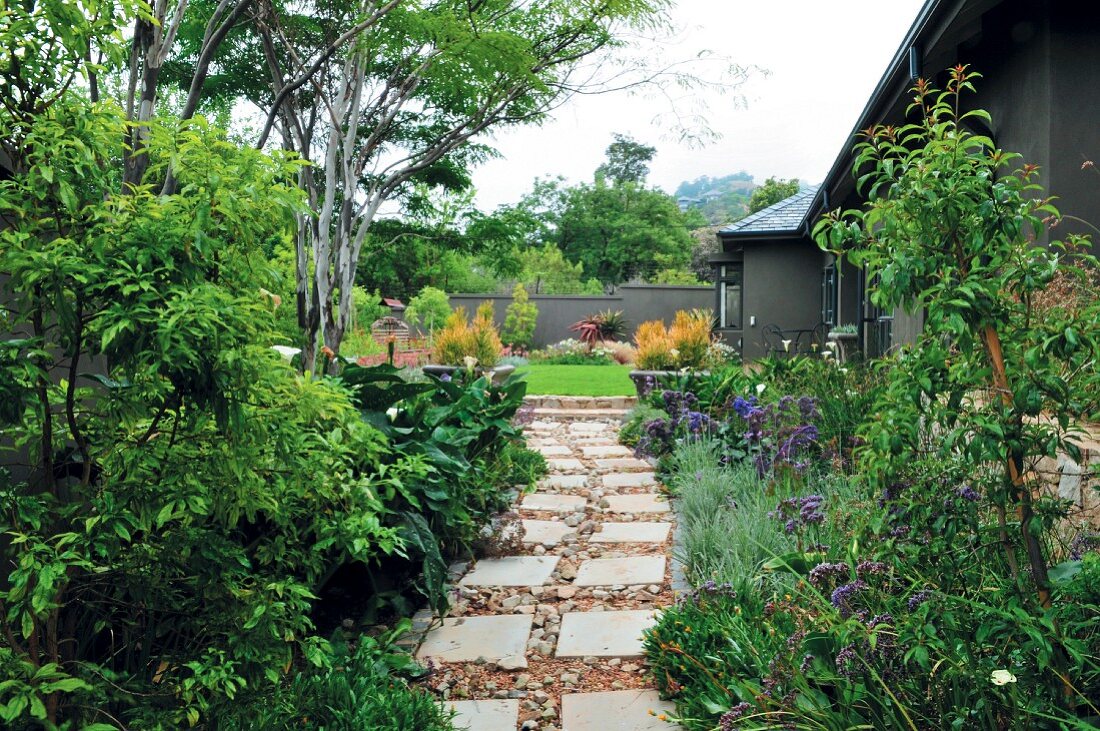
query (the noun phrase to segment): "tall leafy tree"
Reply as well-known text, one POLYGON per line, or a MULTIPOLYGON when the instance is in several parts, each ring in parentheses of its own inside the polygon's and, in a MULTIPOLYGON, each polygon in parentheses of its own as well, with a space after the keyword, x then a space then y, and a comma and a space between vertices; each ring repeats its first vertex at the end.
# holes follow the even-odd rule
POLYGON ((615 184, 629 183, 644 184, 649 173, 649 165, 656 153, 656 148, 638 142, 628 135, 614 133, 614 140, 608 147, 606 151, 607 160, 597 168, 596 175, 602 177, 615 184))
POLYGON ((786 180, 769 177, 764 183, 753 191, 749 203, 749 213, 753 213, 779 202, 797 193, 801 185, 797 178, 786 180))

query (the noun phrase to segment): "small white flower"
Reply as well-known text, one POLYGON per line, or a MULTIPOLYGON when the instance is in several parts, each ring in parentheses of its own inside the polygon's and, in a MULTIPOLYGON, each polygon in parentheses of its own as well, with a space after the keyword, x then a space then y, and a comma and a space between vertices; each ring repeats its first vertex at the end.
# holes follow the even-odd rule
POLYGON ((755 389, 758 395, 762 394, 765 390, 766 388, 766 384, 762 383, 756 385, 755 389))
POLYGON ((466 356, 463 361, 467 370, 472 371, 479 361, 476 357, 466 356))
POLYGON ((828 341, 824 346, 835 353, 839 346, 836 341, 828 341))
POLYGON ((271 348, 280 354, 285 360, 290 361, 297 355, 301 353, 301 349, 293 347, 280 345, 271 346, 271 348))
POLYGON ((822 353, 822 357, 827 360, 830 358, 834 357, 834 353, 831 351, 823 351, 822 353))
POLYGON ((391 422, 396 420, 399 412, 396 407, 390 407, 386 412, 387 416, 391 422))
POLYGON ((783 345, 784 349, 785 352, 789 352, 790 348, 790 344, 791 345, 793 341, 789 339, 785 339, 781 341, 783 345))
POLYGON ((849 369, 845 367, 842 367, 837 370, 842 374, 847 374, 849 370, 849 369))
POLYGON ((1002 669, 992 671, 991 680, 995 685, 1000 686, 1016 682, 1017 680, 1016 676, 1009 671, 1002 669))
POLYGON ((679 357, 679 350, 675 348, 672 348, 669 352, 672 357, 675 358, 679 357))

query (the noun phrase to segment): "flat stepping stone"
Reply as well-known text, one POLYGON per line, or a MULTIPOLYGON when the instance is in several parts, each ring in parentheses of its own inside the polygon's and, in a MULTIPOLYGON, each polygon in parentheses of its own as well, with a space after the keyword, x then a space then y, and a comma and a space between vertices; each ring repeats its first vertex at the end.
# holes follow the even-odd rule
POLYGON ((653 485, 657 483, 655 473, 651 472, 634 472, 630 473, 614 473, 602 476, 603 487, 610 488, 635 487, 643 487, 653 485))
POLYGON ((560 423, 553 421, 538 420, 534 421, 526 427, 527 430, 536 431, 552 431, 558 427, 560 423))
POLYGON ((595 422, 578 422, 570 424, 569 429, 570 433, 577 434, 591 434, 602 433, 608 429, 608 425, 603 423, 595 422))
POLYGON ((581 496, 554 494, 544 494, 534 493, 525 496, 520 505, 522 509, 534 511, 549 511, 563 513, 572 513, 584 510, 587 503, 586 499, 581 496))
POLYGON ((479 658, 494 661, 507 657, 524 655, 533 622, 533 616, 517 614, 446 618, 442 620, 442 626, 433 629, 428 632, 416 654, 418 660, 429 658, 443 662, 473 662, 479 658))
POLYGON ((603 498, 608 504, 607 511, 618 513, 666 513, 671 511, 668 501, 654 494, 644 493, 642 494, 614 495, 608 495, 603 498))
POLYGON ((653 468, 651 464, 645 461, 631 457, 623 457, 619 458, 596 459, 595 463, 597 467, 602 469, 625 470, 642 470, 651 471, 653 468))
POLYGON ((519 699, 501 699, 499 700, 481 700, 447 701, 444 706, 457 712, 453 720, 454 728, 461 731, 515 731, 518 723, 519 699))
POLYGON ((561 521, 523 520, 522 525, 524 529, 523 543, 550 545, 556 545, 568 534, 576 532, 576 528, 567 525, 561 521))
MULTIPOLYGON (((623 610, 619 611, 585 612, 567 612, 562 616, 561 629, 557 645, 556 658, 593 656, 602 657, 637 657, 643 654, 642 632, 657 622, 654 610, 623 610)), ((569 730, 573 731, 573 726, 565 725, 569 730)))
POLYGON ((577 489, 586 487, 587 476, 583 475, 551 475, 539 481, 538 486, 556 489, 577 489))
POLYGON ((573 582, 573 586, 598 586, 660 584, 664 581, 666 557, 659 556, 636 556, 620 558, 590 559, 581 563, 573 582))
POLYGON ((656 690, 625 690, 603 692, 566 694, 562 696, 562 728, 571 731, 678 731, 681 727, 663 720, 660 716, 672 716, 675 712, 675 705, 671 702, 661 700, 656 690))
POLYGON ((585 467, 581 461, 575 458, 564 458, 560 457, 556 458, 547 458, 547 465, 549 469, 563 472, 578 471, 584 471, 585 467))
POLYGON ((511 556, 499 558, 488 558, 479 560, 472 571, 462 578, 459 584, 467 586, 539 586, 547 583, 560 558, 556 556, 511 556))
POLYGON ((535 450, 545 457, 553 457, 570 456, 574 453, 572 449, 563 445, 549 445, 536 447, 535 450))
POLYGON ((621 445, 611 445, 609 446, 585 446, 581 447, 583 456, 588 458, 633 457, 633 452, 628 448, 621 445))
POLYGON ((662 543, 667 540, 672 527, 670 523, 654 522, 603 522, 601 530, 592 533, 588 542, 601 543, 662 543))

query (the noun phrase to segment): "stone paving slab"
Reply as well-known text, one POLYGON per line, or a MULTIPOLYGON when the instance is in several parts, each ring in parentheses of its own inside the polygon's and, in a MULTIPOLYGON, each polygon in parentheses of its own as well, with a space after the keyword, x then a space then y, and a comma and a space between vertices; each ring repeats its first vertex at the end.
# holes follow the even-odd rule
POLYGON ((675 705, 671 702, 661 700, 656 690, 626 690, 602 692, 566 694, 562 698, 562 726, 565 731, 678 731, 681 727, 663 720, 660 715, 674 715, 675 705))
POLYGON ((488 558, 479 560, 472 571, 460 580, 459 584, 469 586, 538 586, 547 583, 560 557, 556 556, 509 556, 500 558, 488 558))
POLYGON ((526 495, 520 505, 521 509, 536 511, 550 511, 562 513, 570 513, 584 510, 587 502, 584 497, 571 495, 549 494, 542 494, 536 493, 526 495))
POLYGON ((655 473, 651 472, 634 472, 630 473, 615 473, 604 475, 602 479, 603 486, 607 488, 636 487, 643 487, 652 485, 657 483, 655 473))
POLYGON ((591 534, 589 541, 596 543, 619 543, 623 542, 640 543, 662 543, 667 540, 672 527, 670 523, 654 522, 627 522, 623 523, 609 522, 603 522, 602 529, 591 534))
POLYGON ((671 511, 668 501, 652 494, 644 493, 642 494, 614 495, 607 495, 604 499, 608 504, 607 510, 617 513, 666 513, 671 511))
POLYGON ((581 446, 582 455, 587 458, 633 457, 633 452, 628 448, 621 445, 611 445, 607 446, 581 446))
POLYGON ((608 425, 597 422, 576 422, 569 425, 569 432, 573 434, 594 434, 604 432, 608 430, 608 425))
POLYGON ((460 731, 515 731, 518 721, 519 699, 501 699, 499 700, 479 700, 449 701, 444 705, 456 711, 453 721, 454 728, 460 731))
POLYGON ((442 626, 433 629, 428 632, 416 654, 418 661, 430 657, 442 662, 471 662, 481 658, 493 661, 506 657, 524 655, 533 622, 532 615, 510 615, 478 616, 442 619, 442 626))
POLYGON ((527 430, 540 432, 543 431, 551 431, 555 429, 559 426, 558 422, 546 420, 535 420, 524 429, 527 430))
MULTIPOLYGON (((635 657, 643 655, 642 632, 656 623, 655 611, 650 610, 624 610, 620 611, 585 612, 567 612, 562 616, 561 629, 557 645, 556 656, 560 658, 593 656, 602 657, 635 657)), ((568 724, 565 728, 572 730, 568 724)))
POLYGON ((646 461, 631 457, 621 457, 617 458, 596 459, 595 464, 598 469, 652 471, 653 466, 646 461))
POLYGON ((549 469, 564 472, 581 472, 585 470, 583 463, 579 460, 575 458, 550 457, 546 461, 549 469))
POLYGON ((560 521, 522 520, 524 531, 523 542, 550 546, 558 544, 567 535, 575 532, 576 528, 571 527, 560 521))
POLYGON ((575 489, 584 488, 587 483, 587 477, 584 475, 552 475, 543 479, 538 482, 539 487, 544 487, 558 489, 575 489))
POLYGON ((555 457, 570 456, 573 454, 573 450, 567 446, 563 445, 546 445, 537 447, 534 449, 545 457, 555 457))
POLYGON ((663 584, 666 559, 662 555, 621 557, 620 558, 590 559, 582 562, 572 583, 576 586, 597 586, 663 584))

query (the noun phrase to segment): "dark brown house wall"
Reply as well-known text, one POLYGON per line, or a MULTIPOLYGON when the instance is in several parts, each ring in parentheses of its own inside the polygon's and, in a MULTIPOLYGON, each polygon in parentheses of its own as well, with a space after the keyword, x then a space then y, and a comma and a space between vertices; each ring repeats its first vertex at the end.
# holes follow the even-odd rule
POLYGON ((812 329, 821 322, 821 277, 823 262, 822 252, 807 238, 785 240, 769 240, 746 244, 744 252, 744 328, 743 357, 747 362, 765 356, 761 333, 763 326, 774 324, 783 329, 812 329), (755 315, 755 327, 751 324, 755 315))

